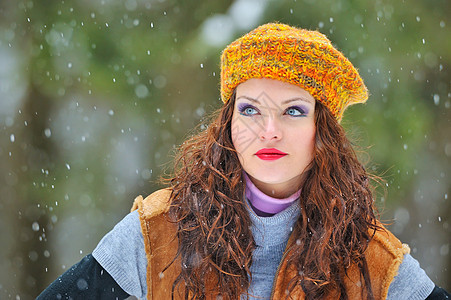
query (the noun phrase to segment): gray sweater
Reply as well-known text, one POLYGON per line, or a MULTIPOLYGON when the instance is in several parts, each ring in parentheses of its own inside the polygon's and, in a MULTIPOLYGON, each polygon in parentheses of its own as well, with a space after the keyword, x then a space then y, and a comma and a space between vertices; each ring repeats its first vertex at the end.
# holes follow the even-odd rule
MULTIPOLYGON (((101 240, 93 252, 93 256, 100 264, 115 280, 124 291, 139 298, 145 298, 147 293, 146 278, 146 268, 147 264, 143 238, 137 210, 128 215, 120 222, 101 240)), ((253 254, 253 265, 251 266, 252 280, 249 293, 255 297, 250 299, 269 299, 271 293, 274 277, 293 227, 300 214, 300 208, 297 200, 293 205, 271 217, 260 217, 250 210, 252 225, 251 229, 257 246, 253 254)), ((387 299, 393 299, 400 300, 404 299, 419 300, 425 299, 433 290, 434 284, 412 256, 406 254, 397 274, 389 288, 387 299)))

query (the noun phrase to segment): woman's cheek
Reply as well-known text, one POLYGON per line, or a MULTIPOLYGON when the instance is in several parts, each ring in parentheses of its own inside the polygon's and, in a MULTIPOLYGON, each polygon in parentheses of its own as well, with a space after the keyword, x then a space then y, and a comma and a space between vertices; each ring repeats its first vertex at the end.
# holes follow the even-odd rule
POLYGON ((251 127, 250 129, 251 124, 247 124, 242 120, 238 119, 234 119, 232 122, 232 141, 234 146, 237 151, 237 152, 241 152, 245 151, 255 139, 256 134, 253 134, 253 131, 251 127))

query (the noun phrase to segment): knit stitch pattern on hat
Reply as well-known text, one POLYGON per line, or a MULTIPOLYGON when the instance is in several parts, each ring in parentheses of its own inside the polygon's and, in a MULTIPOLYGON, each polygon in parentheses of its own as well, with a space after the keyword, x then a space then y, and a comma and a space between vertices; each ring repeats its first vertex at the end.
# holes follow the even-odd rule
POLYGON ((366 102, 368 95, 368 91, 357 70, 347 58, 331 44, 327 37, 319 32, 295 28, 288 25, 276 23, 270 23, 258 27, 233 42, 225 48, 221 56, 221 99, 225 103, 229 100, 235 88, 241 83, 252 78, 268 78, 282 81, 299 86, 307 91, 318 101, 324 104, 340 122, 344 111, 349 105, 366 102))

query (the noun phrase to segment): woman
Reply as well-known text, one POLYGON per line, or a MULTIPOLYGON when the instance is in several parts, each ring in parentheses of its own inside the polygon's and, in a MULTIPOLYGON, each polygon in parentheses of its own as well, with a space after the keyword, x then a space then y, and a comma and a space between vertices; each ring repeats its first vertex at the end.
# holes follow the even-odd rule
POLYGON ((167 180, 168 188, 154 193, 146 198, 136 197, 131 213, 103 238, 93 253, 65 273, 41 294, 39 298, 124 298, 130 295, 151 299, 285 299, 445 299, 449 294, 434 284, 409 254, 409 249, 381 225, 375 218, 369 176, 357 158, 339 123, 347 106, 367 101, 367 90, 356 69, 322 34, 279 24, 264 24, 225 47, 221 60, 221 95, 224 105, 214 117, 209 127, 182 144, 176 157, 173 176, 167 180))

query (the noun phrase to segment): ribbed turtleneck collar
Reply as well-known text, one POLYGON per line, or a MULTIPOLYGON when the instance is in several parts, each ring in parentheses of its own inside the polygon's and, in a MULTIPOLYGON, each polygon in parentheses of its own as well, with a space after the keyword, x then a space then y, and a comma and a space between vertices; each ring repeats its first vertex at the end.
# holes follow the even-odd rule
POLYGON ((275 198, 269 196, 265 194, 256 187, 252 182, 247 174, 243 172, 245 178, 246 184, 246 198, 248 199, 251 206, 254 210, 257 215, 265 217, 271 216, 280 212, 284 210, 290 206, 294 201, 299 198, 301 190, 288 197, 283 199, 275 198))

